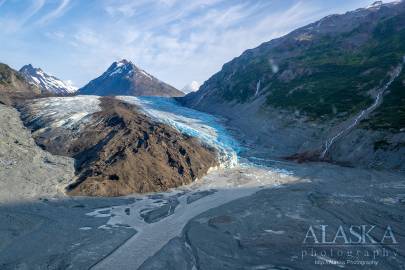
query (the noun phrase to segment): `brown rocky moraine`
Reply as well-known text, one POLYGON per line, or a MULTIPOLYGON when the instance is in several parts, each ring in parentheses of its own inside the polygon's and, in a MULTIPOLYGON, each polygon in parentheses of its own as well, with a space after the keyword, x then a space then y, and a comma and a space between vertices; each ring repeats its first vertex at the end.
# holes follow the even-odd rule
POLYGON ((147 116, 139 112, 135 106, 116 99, 112 97, 101 97, 101 103, 102 111, 93 114, 93 121, 76 133, 51 132, 41 136, 35 137, 37 144, 54 154, 72 157, 76 160, 76 182, 68 187, 68 194, 73 195, 102 196, 118 196, 136 193, 158 192, 190 183, 206 174, 209 168, 217 165, 217 154, 215 150, 202 144, 199 140, 180 133, 172 127, 154 121, 147 116))

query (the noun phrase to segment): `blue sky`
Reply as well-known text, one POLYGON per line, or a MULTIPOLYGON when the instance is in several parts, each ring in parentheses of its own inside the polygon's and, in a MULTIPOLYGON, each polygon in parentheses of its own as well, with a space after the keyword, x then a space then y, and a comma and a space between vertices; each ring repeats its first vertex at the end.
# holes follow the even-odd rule
POLYGON ((341 13, 368 5, 373 1, 365 0, 246 0, 158 0, 152 1, 136 0, 0 0, 0 61, 18 69, 25 64, 30 63, 64 80, 72 80, 75 85, 80 87, 103 72, 112 62, 124 58, 128 59, 158 78, 180 89, 186 84, 194 80, 203 82, 220 69, 224 63, 241 54, 244 50, 255 47, 264 42, 285 34, 294 29, 333 13, 341 13))

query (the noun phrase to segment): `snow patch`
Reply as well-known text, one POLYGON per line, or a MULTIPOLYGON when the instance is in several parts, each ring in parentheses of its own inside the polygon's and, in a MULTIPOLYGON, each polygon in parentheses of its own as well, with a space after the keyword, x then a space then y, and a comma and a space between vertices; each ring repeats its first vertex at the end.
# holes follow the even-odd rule
POLYGON ((367 9, 378 8, 379 8, 383 5, 383 1, 376 1, 374 2, 368 6, 367 5, 367 9))
POLYGON ((145 76, 151 80, 153 79, 151 75, 150 75, 146 72, 143 70, 139 70, 141 74, 145 76))
POLYGON ((109 76, 113 76, 113 75, 122 73, 124 71, 120 68, 115 69, 113 72, 112 71, 109 75, 109 76))
POLYGON ((200 87, 200 83, 199 83, 196 81, 192 81, 192 82, 188 84, 181 89, 181 91, 187 94, 188 93, 198 91, 200 87))

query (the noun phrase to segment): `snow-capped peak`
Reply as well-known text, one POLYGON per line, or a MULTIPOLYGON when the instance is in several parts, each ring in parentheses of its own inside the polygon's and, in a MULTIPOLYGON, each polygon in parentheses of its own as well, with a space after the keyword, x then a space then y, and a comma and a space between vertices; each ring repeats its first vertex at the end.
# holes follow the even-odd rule
POLYGON ((51 93, 64 95, 73 93, 77 91, 77 87, 73 86, 72 81, 63 81, 55 77, 44 72, 42 69, 33 67, 31 64, 29 64, 22 67, 19 71, 30 84, 35 85, 44 91, 51 92, 51 93))
POLYGON ((114 62, 113 63, 107 70, 105 74, 103 75, 108 76, 114 76, 118 75, 125 76, 129 76, 133 74, 133 71, 135 67, 135 65, 131 62, 125 59, 122 59, 122 60, 114 62))
POLYGON ((373 10, 377 10, 381 8, 383 6, 390 6, 399 4, 403 1, 399 0, 396 0, 398 1, 394 1, 385 3, 382 1, 376 1, 371 4, 367 7, 366 8, 366 9, 373 10))
POLYGON ((88 94, 105 96, 112 95, 123 95, 146 96, 183 96, 184 93, 165 83, 156 78, 144 70, 138 67, 130 61, 123 59, 112 63, 106 71, 100 76, 92 80, 86 85, 79 90, 78 94, 90 95, 88 94))
POLYGON ((198 90, 200 86, 200 85, 201 84, 196 81, 192 81, 192 82, 183 87, 181 91, 187 94, 187 93, 194 92, 198 90))
POLYGON ((122 59, 122 60, 115 62, 114 62, 118 68, 119 67, 126 65, 131 64, 132 64, 132 62, 125 59, 122 59))
POLYGON ((148 73, 142 69, 139 68, 134 64, 132 62, 125 59, 122 59, 122 60, 114 62, 113 63, 108 69, 104 75, 104 76, 108 77, 109 76, 121 76, 125 77, 125 76, 129 77, 135 74, 137 76, 145 77, 150 80, 154 80, 153 76, 148 73))

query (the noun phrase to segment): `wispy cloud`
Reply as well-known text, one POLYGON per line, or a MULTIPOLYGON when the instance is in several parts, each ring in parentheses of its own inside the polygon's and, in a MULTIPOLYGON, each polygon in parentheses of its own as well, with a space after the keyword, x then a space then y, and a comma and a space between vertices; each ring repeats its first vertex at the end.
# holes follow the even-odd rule
POLYGON ((59 5, 53 10, 41 18, 37 23, 41 25, 42 25, 46 24, 55 19, 63 15, 69 6, 70 0, 61 0, 59 5))
POLYGON ((38 66, 49 67, 50 71, 64 78, 69 78, 80 84, 84 84, 104 70, 111 62, 120 58, 127 58, 161 79, 170 83, 179 88, 194 80, 202 82, 218 71, 224 63, 239 55, 245 50, 285 34, 294 29, 333 13, 345 11, 367 5, 371 0, 333 0, 329 1, 317 0, 179 0, 109 0, 87 1, 55 0, 51 1, 39 0, 30 0, 30 6, 17 4, 18 1, 0 0, 0 27, 6 31, 17 29, 13 34, 0 36, 0 50, 4 52, 4 58, 22 65, 26 62, 33 62, 38 66), (69 21, 64 16, 69 10, 69 21), (18 45, 18 52, 14 49, 18 45))
MULTIPOLYGON (((11 14, 11 16, 4 16, 0 21, 0 25, 4 31, 8 33, 12 33, 17 31, 21 29, 27 22, 43 8, 45 4, 45 0, 33 0, 32 2, 31 0, 31 5, 24 5, 25 9, 19 10, 18 16, 14 16, 14 14, 11 14)), ((6 4, 5 0, 1 1, 0 2, 0 7, 6 4)))
POLYGON ((289 7, 276 12, 271 12, 271 1, 243 2, 230 5, 218 0, 207 1, 199 0, 194 2, 172 1, 159 8, 143 1, 123 3, 111 7, 109 1, 105 7, 110 16, 116 16, 120 18, 115 23, 97 27, 103 34, 97 34, 96 30, 89 27, 84 30, 82 24, 71 39, 72 45, 78 48, 87 48, 92 51, 88 59, 96 59, 94 67, 104 59, 105 66, 110 59, 129 58, 164 80, 171 82, 177 87, 181 87, 189 80, 203 81, 215 72, 219 70, 222 65, 247 49, 286 33, 296 27, 309 22, 319 16, 319 9, 316 5, 306 4, 300 1, 289 7), (144 13, 152 13, 155 15, 138 21, 144 13), (181 74, 174 77, 173 73, 181 74), (129 16, 124 20, 122 16, 129 16), (113 29, 120 29, 119 33, 113 29))

